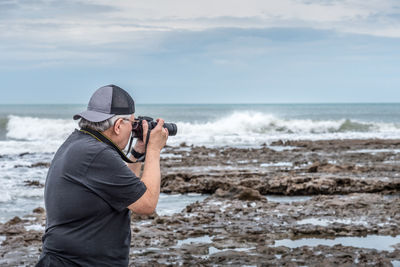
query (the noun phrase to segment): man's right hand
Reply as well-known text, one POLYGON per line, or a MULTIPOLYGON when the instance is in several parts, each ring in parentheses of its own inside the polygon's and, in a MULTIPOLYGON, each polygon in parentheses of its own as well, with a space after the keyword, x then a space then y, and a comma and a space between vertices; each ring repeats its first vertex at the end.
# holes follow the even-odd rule
POLYGON ((140 199, 128 206, 129 209, 136 213, 141 214, 150 214, 154 212, 157 205, 160 192, 160 183, 161 179, 160 164, 160 151, 165 145, 168 138, 168 130, 163 127, 165 121, 161 119, 157 119, 157 124, 155 128, 151 130, 148 144, 146 153, 146 157, 145 161, 144 168, 141 180, 146 185, 147 189, 143 196, 140 199))

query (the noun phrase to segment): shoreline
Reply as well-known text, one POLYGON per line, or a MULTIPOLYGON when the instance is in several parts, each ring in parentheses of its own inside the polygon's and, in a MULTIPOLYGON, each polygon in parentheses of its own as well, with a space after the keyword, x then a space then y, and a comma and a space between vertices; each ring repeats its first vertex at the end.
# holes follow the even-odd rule
MULTIPOLYGON (((162 154, 162 185, 161 192, 169 194, 183 194, 190 193, 209 194, 207 198, 188 205, 179 213, 167 216, 132 216, 131 266, 143 266, 151 264, 156 266, 179 265, 248 265, 293 266, 304 265, 311 266, 330 265, 379 265, 390 266, 400 261, 400 140, 367 139, 362 140, 279 141, 257 148, 239 148, 225 147, 213 148, 185 146, 165 148, 162 154), (265 195, 284 196, 294 201, 279 201, 265 195), (378 249, 367 245, 375 242, 377 248, 380 243, 390 243, 386 248, 378 249), (294 196, 307 196, 302 199, 294 196)), ((35 264, 40 253, 42 231, 39 226, 44 224, 45 212, 40 208, 20 219, 16 218, 0 225, 0 235, 5 237, 0 247, 0 264, 12 266, 31 266, 35 264)), ((35 183, 26 186, 39 186, 35 183)))

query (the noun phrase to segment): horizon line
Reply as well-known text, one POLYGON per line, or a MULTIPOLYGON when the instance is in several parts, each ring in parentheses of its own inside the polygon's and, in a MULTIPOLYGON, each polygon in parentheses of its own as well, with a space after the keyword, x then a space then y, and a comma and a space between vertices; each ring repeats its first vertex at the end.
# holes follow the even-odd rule
MULTIPOLYGON (((135 103, 135 105, 271 105, 300 104, 298 105, 306 104, 304 105, 311 104, 400 104, 400 102, 241 102, 223 102, 207 103, 203 102, 199 103, 168 103, 156 102, 154 103, 146 102, 144 103, 135 103)), ((87 105, 87 103, 0 103, 0 105, 6 106, 9 105, 87 105)))

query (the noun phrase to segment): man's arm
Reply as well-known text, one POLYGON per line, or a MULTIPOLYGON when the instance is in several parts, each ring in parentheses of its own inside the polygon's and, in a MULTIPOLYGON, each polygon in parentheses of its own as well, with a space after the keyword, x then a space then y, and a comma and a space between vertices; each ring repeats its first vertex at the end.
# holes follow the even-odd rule
MULTIPOLYGON (((148 126, 148 124, 146 120, 143 120, 142 124, 143 130, 143 136, 142 140, 137 140, 137 141, 133 149, 137 152, 140 153, 145 153, 145 144, 147 136, 148 126)), ((139 163, 131 163, 127 164, 128 166, 134 174, 138 177, 142 176, 141 175, 142 162, 137 162, 139 163)), ((138 159, 135 158, 131 155, 130 159, 134 162, 138 159)))
MULTIPOLYGON (((150 214, 154 212, 157 204, 160 192, 160 182, 161 178, 160 167, 160 155, 161 149, 165 146, 168 136, 168 131, 163 128, 164 121, 161 119, 159 119, 157 125, 151 132, 150 137, 147 148, 146 155, 146 160, 145 160, 143 173, 141 178, 142 182, 146 185, 147 189, 146 191, 140 199, 128 206, 129 209, 136 213, 141 214, 150 214)), ((131 169, 136 175, 136 171, 140 174, 140 164, 128 164, 132 165, 131 169)))
MULTIPOLYGON (((127 164, 130 170, 138 177, 140 177, 141 174, 142 162, 139 162, 135 163, 129 163, 127 164)), ((130 158, 131 161, 135 162, 137 159, 132 156, 130 158)))

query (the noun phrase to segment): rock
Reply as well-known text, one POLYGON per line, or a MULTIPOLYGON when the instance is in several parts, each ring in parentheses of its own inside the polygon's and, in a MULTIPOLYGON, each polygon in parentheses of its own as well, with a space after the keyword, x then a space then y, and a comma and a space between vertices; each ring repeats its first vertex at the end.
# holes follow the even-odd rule
POLYGON ((220 188, 219 188, 215 191, 214 196, 218 197, 223 198, 233 195, 228 191, 226 191, 220 188))
POLYGON ((237 199, 246 201, 250 201, 263 200, 266 198, 260 194, 260 192, 254 189, 246 187, 241 186, 237 186, 237 187, 232 188, 228 191, 226 191, 221 188, 219 188, 215 191, 214 196, 222 198, 226 198, 237 199))
POLYGON ((7 222, 5 223, 8 225, 14 225, 19 223, 23 221, 22 220, 20 217, 16 216, 7 222))
POLYGON ((15 168, 27 167, 30 168, 43 167, 48 168, 50 167, 50 163, 42 162, 37 162, 39 163, 35 163, 30 165, 22 165, 18 164, 13 167, 15 168))
POLYGON ((193 255, 208 255, 209 251, 209 245, 207 244, 202 243, 198 243, 196 244, 184 244, 179 248, 184 252, 182 253, 193 255))
POLYGON ((308 168, 308 172, 310 173, 314 173, 318 172, 318 167, 319 169, 320 164, 321 163, 317 162, 313 164, 308 168))
POLYGON ((31 168, 40 167, 44 167, 48 168, 50 167, 50 163, 46 162, 40 162, 33 164, 30 166, 31 168))
MULTIPOLYGON (((211 148, 190 146, 186 150, 179 147, 165 147, 166 152, 182 156, 181 160, 166 158, 161 161, 163 179, 161 188, 162 192, 185 193, 192 192, 212 194, 205 199, 188 205, 179 212, 169 216, 132 216, 131 266, 217 266, 222 265, 241 266, 245 265, 276 266, 390 266, 392 261, 400 261, 399 246, 394 246, 391 252, 350 246, 302 246, 290 248, 283 245, 305 238, 333 239, 338 237, 387 236, 400 236, 400 187, 398 154, 387 150, 400 148, 400 140, 337 140, 303 141, 279 141, 276 145, 296 146, 295 150, 271 151, 268 147, 252 148, 211 148), (266 201, 264 194, 285 195, 307 195, 312 197, 291 202, 276 200, 266 201), (383 151, 368 154, 365 149, 378 149, 383 151), (264 162, 277 163, 270 166, 259 166, 264 162), (178 246, 178 240, 185 240, 183 244, 178 246), (382 196, 388 192, 390 196, 382 196)), ((26 231, 28 225, 43 225, 45 213, 41 210, 25 219, 16 219, 7 224, 0 224, 0 238, 6 238, 6 246, 0 246, 0 266, 34 266, 39 254, 41 233, 34 230, 26 231)))
POLYGON ((132 212, 131 216, 131 220, 134 221, 151 220, 152 220, 158 217, 157 213, 155 212, 149 215, 143 215, 137 214, 132 212))
POLYGON ((45 213, 45 209, 41 207, 38 207, 34 209, 33 212, 39 214, 44 214, 45 213))
POLYGON ((40 187, 44 187, 44 185, 38 181, 30 180, 25 180, 24 182, 26 186, 33 186, 40 187))
POLYGON ((259 191, 249 188, 243 188, 243 189, 239 191, 239 192, 236 196, 239 198, 237 199, 248 201, 261 200, 266 197, 264 197, 262 196, 259 191))

